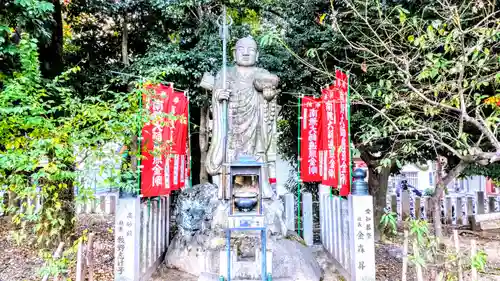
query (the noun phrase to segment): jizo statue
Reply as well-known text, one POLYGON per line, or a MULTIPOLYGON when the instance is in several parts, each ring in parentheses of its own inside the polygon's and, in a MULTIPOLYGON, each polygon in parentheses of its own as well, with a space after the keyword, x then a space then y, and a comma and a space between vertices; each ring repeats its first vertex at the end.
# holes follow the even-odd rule
POLYGON ((262 68, 256 67, 258 60, 258 53, 257 44, 252 37, 245 37, 237 41, 233 54, 235 65, 226 67, 226 83, 225 90, 222 83, 222 74, 220 70, 215 77, 205 73, 201 85, 202 87, 212 91, 212 114, 213 118, 212 137, 206 161, 206 170, 212 175, 214 183, 221 187, 221 175, 223 162, 230 163, 235 161, 239 155, 249 155, 266 164, 263 180, 264 184, 262 192, 264 198, 270 198, 273 194, 269 179, 276 179, 276 120, 277 114, 276 97, 279 78, 275 75, 262 68), (223 104, 227 100, 227 140, 226 155, 224 155, 224 129, 223 104))

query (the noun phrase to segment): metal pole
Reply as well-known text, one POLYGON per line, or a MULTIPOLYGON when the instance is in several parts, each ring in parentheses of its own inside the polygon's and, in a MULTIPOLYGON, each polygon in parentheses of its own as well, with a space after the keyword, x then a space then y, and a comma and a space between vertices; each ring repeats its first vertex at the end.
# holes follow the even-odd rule
MULTIPOLYGON (((222 86, 224 91, 227 90, 227 42, 228 32, 227 15, 226 6, 223 6, 222 25, 222 29, 220 34, 222 41, 222 86)), ((222 104, 223 108, 223 132, 224 136, 223 141, 223 165, 227 161, 226 157, 227 147, 228 125, 228 101, 224 100, 222 104)))
POLYGON ((298 168, 297 175, 297 231, 299 238, 301 234, 301 155, 301 149, 300 151, 301 145, 301 121, 302 123, 301 108, 302 96, 299 96, 298 103, 298 144, 297 148, 298 152, 298 160, 297 164, 298 168))

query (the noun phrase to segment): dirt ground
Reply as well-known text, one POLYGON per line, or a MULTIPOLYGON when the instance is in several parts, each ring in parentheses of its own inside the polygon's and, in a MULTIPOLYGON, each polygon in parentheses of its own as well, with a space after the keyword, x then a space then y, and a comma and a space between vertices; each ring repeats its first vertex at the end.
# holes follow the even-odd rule
MULTIPOLYGON (((0 218, 0 281, 12 281, 41 280, 38 270, 43 267, 44 263, 40 257, 37 249, 28 245, 16 245, 12 238, 12 227, 9 220, 5 218, 0 218)), ((98 215, 80 215, 77 224, 78 233, 82 234, 85 229, 96 233, 95 248, 95 281, 113 281, 114 251, 114 237, 113 233, 114 217, 98 215)), ((487 261, 486 272, 481 274, 479 280, 483 281, 500 281, 500 231, 489 233, 475 233, 466 230, 460 232, 460 244, 464 255, 470 251, 470 243, 472 239, 476 240, 478 248, 484 250, 487 255, 487 261)), ((401 280, 402 264, 402 239, 401 235, 389 242, 376 244, 377 281, 394 281, 401 280)), ((172 269, 162 266, 150 281, 196 281, 197 277, 172 269)), ((333 266, 324 262, 324 258, 319 258, 326 275, 323 281, 334 281, 341 280, 333 266)), ((416 280, 414 267, 410 263, 407 281, 416 280)), ((446 245, 453 245, 449 235, 445 239, 446 245)), ((70 278, 74 281, 74 273, 70 272, 70 278)), ((469 273, 465 272, 465 281, 468 280, 469 273)), ((321 256, 321 251, 316 254, 321 256)))
MULTIPOLYGON (((461 229, 459 233, 460 254, 466 259, 470 258, 471 244, 471 239, 476 241, 478 250, 482 250, 487 254, 485 272, 479 272, 479 280, 484 281, 500 281, 500 231, 492 232, 475 232, 461 229)), ((376 243, 376 250, 377 281, 392 281, 401 280, 402 273, 403 241, 403 237, 401 233, 397 237, 385 243, 376 243)), ((414 265, 410 261, 407 277, 407 281, 417 281, 416 274, 414 265)), ((452 229, 447 229, 447 234, 443 239, 444 244, 450 247, 454 247, 454 241, 452 237, 452 229)), ((465 269, 464 274, 464 281, 471 280, 470 271, 465 269)), ((428 276, 430 271, 423 268, 424 280, 430 280, 428 276)), ((457 269, 451 269, 452 272, 457 269)))

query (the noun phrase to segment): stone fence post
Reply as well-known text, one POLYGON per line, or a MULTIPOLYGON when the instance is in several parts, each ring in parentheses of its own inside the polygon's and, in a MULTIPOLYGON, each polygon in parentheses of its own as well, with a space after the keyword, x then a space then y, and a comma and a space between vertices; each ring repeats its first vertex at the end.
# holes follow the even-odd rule
POLYGON ((287 230, 294 231, 295 231, 295 200, 294 195, 290 193, 286 193, 284 196, 284 204, 285 210, 284 217, 285 223, 287 230))
POLYGON ((115 226, 115 281, 139 281, 141 276, 139 260, 140 254, 140 202, 140 197, 128 196, 126 197, 121 197, 117 199, 117 204, 115 226))
POLYGON ((312 194, 306 191, 303 195, 303 203, 302 201, 303 207, 303 238, 307 246, 312 246, 313 244, 313 209, 312 194))
POLYGON ((356 169, 353 173, 353 179, 351 194, 349 195, 350 229, 350 234, 351 281, 367 281, 371 280, 375 281, 375 257, 374 230, 373 199, 368 192, 368 185, 365 181, 366 176, 366 172, 361 169, 356 169))

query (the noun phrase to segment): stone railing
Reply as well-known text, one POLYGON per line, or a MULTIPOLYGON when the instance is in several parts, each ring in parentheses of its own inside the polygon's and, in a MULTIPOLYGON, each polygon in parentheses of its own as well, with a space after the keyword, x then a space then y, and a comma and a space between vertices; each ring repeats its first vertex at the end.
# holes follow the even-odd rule
POLYGON ((118 195, 118 193, 110 193, 108 194, 95 194, 95 198, 87 201, 83 203, 76 203, 76 213, 79 214, 115 214, 118 195))
POLYGON ((170 199, 167 195, 166 197, 144 198, 132 197, 134 198, 118 198, 117 202, 115 234, 115 280, 145 281, 149 279, 164 259, 169 244, 170 214, 170 199))
MULTIPOLYGON (((358 168, 353 174, 355 179, 353 183, 352 192, 346 199, 332 195, 328 186, 319 185, 319 204, 320 236, 322 245, 331 258, 336 261, 337 267, 342 275, 351 281, 370 280, 375 281, 375 254, 373 208, 373 197, 367 194, 367 185, 364 180, 366 173, 358 168)), ((311 246, 313 242, 313 209, 312 194, 305 192, 302 196, 301 212, 302 220, 301 234, 307 246, 311 246)), ((287 193, 284 197, 285 205, 285 222, 288 229, 295 230, 294 196, 287 193)))
POLYGON ((350 236, 352 236, 350 232, 350 221, 349 202, 345 199, 330 194, 330 188, 327 186, 320 185, 319 189, 320 211, 320 223, 321 229, 320 231, 321 241, 324 247, 346 272, 350 272, 351 261, 350 244, 350 236))
MULTIPOLYGON (((471 215, 500 212, 498 196, 485 196, 484 191, 479 191, 472 195, 467 194, 463 195, 459 194, 454 194, 450 196, 445 196, 441 201, 441 218, 444 223, 452 225, 470 225, 469 219, 471 215)), ((432 208, 429 196, 425 196, 419 197, 407 191, 402 191, 400 197, 394 194, 387 197, 387 208, 398 214, 398 220, 404 220, 409 217, 414 218, 425 219, 432 222, 432 208)))
MULTIPOLYGON (((82 203, 75 202, 75 210, 77 214, 114 214, 116 207, 116 199, 118 195, 117 193, 110 193, 108 194, 96 194, 95 198, 89 199, 82 203)), ((17 212, 24 213, 31 212, 36 213, 40 211, 42 207, 42 200, 40 194, 31 199, 16 199, 15 194, 11 193, 8 196, 5 208, 7 208, 10 206, 16 208, 17 212)), ((5 194, 0 193, 0 197, 3 201, 5 194)), ((0 216, 4 215, 4 210, 0 209, 0 216)))
POLYGON ((6 192, 0 191, 0 200, 5 201, 5 205, 0 206, 0 216, 5 215, 5 209, 10 207, 14 207, 17 212, 25 213, 30 212, 36 213, 41 210, 42 202, 40 194, 32 198, 22 199, 17 199, 15 194, 11 192, 6 192))

